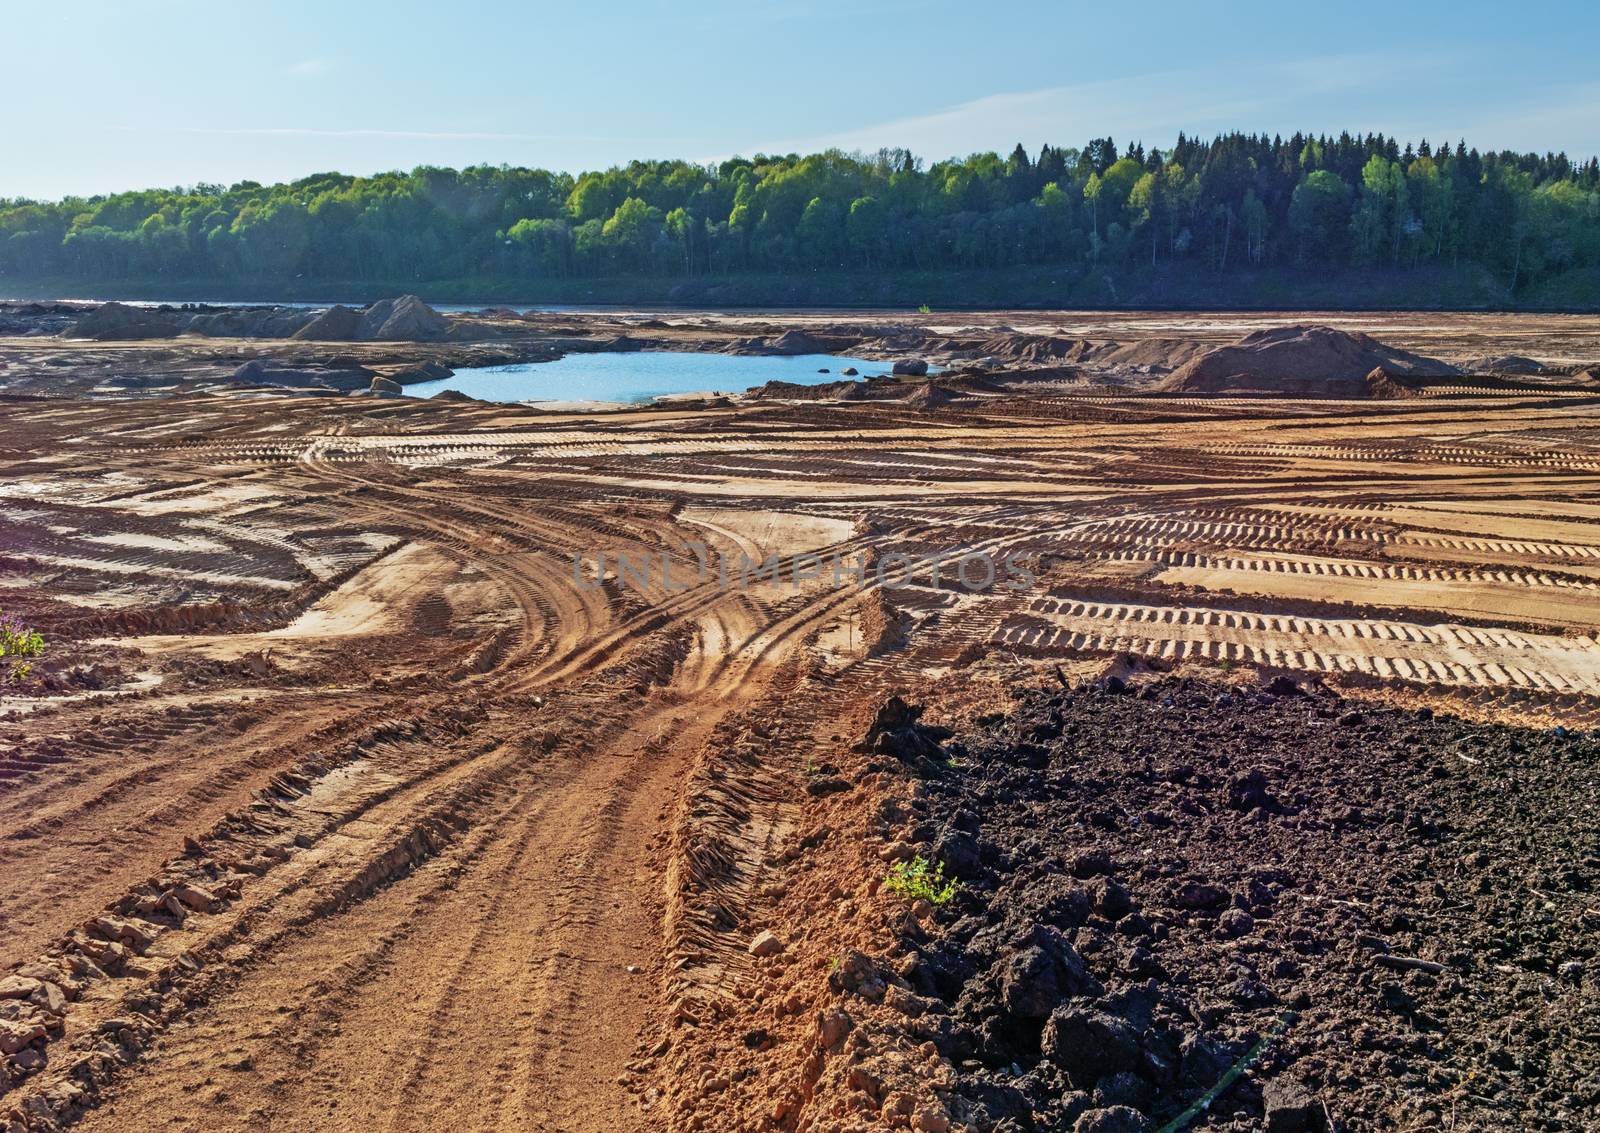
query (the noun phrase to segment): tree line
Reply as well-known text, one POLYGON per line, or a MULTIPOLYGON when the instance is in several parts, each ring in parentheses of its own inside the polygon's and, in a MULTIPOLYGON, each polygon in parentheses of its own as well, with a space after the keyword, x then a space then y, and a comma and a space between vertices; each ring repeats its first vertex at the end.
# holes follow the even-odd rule
POLYGON ((768 273, 972 270, 1062 264, 1121 270, 1186 262, 1225 272, 1271 265, 1311 271, 1356 268, 1403 272, 1431 265, 1480 265, 1513 291, 1570 269, 1600 266, 1600 164, 1556 154, 1481 153, 1464 145, 1402 144, 1380 134, 1281 138, 1232 132, 1207 141, 1181 136, 1168 151, 1095 138, 1083 146, 978 154, 928 165, 905 149, 739 157, 711 165, 652 160, 580 175, 505 166, 427 167, 362 177, 327 172, 280 184, 198 185, 47 202, 0 198, 0 279, 227 282, 572 279, 636 275, 674 277, 768 273))

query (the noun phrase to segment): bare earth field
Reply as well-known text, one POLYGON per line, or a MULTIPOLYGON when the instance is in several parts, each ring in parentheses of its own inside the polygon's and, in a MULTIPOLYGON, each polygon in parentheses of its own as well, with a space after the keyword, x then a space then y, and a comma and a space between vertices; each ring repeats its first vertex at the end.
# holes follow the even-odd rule
MULTIPOLYGON (((1579 369, 1600 360, 1600 324, 1588 317, 1410 315, 1309 318, 1445 361, 1528 354, 1547 375, 1437 377, 1396 398, 1228 397, 1154 391, 1173 364, 1100 369, 1006 356, 907 398, 761 398, 587 413, 447 400, 330 397, 221 381, 243 358, 355 356, 380 370, 550 356, 580 337, 690 350, 800 328, 830 347, 958 362, 1011 336, 1216 346, 1284 318, 1000 313, 950 317, 666 315, 468 317, 435 343, 282 344, 253 339, 0 340, 0 608, 46 634, 40 679, 0 692, 0 1129, 181 1130, 1073 1129, 1593 1129, 1600 1093, 1593 1023, 1599 851, 1594 731, 1600 718, 1600 391, 1579 369), (1267 989, 1177 1023, 1118 1004, 1180 1058, 1182 1032, 1218 1037, 1165 1079, 1152 1045, 1111 1068, 1061 1051, 1075 1025, 977 996, 985 964, 1013 955, 977 930, 984 915, 1064 935, 1107 997, 1158 979, 1267 989), (1121 787, 1146 759, 1119 742, 1096 773, 1097 736, 1217 734, 1277 676, 1333 721, 1361 712, 1451 719, 1449 734, 1401 722, 1351 744, 1306 738, 1309 775, 1280 737, 1307 714, 1261 703, 1262 742, 1201 743, 1182 758, 1226 800, 1259 749, 1281 805, 1245 808, 1260 837, 1177 803, 1188 786, 1121 787), (1108 676, 1185 726, 1069 704, 1074 755, 1020 784, 972 770, 1040 737, 1018 731, 919 761, 892 745, 852 749, 892 693, 960 731, 1050 725, 1031 690, 1105 689, 1108 676), (949 862, 964 888, 952 904, 910 903, 881 885, 888 863, 918 854, 949 862), (1229 897, 1157 908, 1176 876, 1138 866, 1177 845, 1241 900, 1213 946, 1229 897), (1061 922, 1013 909, 1012 876, 1080 883, 1096 904, 1061 922), (1330 1003, 1410 1002, 1375 1023, 1272 1032, 1280 1001, 1310 1019, 1328 987, 1330 1003), (1442 851, 1408 818, 1336 841, 1424 798, 1460 831, 1474 814, 1502 825, 1442 851), (1517 899, 1448 919, 1465 890, 1455 863, 1481 850, 1515 864, 1486 884, 1517 899), (1340 876, 1296 891, 1323 919, 1276 918, 1260 893, 1325 859, 1340 876), (1132 961, 1110 946, 1130 912, 1104 907, 1106 877, 1122 876, 1152 934, 1132 961), (1364 959, 1325 968, 1289 949, 1291 923, 1412 982, 1393 992, 1364 959), (1451 980, 1518 1028, 1475 1047, 1483 1019, 1426 1002, 1451 980), (958 557, 1029 564, 1029 586, 971 585, 952 569, 958 557), (1446 912, 1384 908, 1360 923, 1321 916, 1340 904, 1413 900, 1446 912), (997 849, 962 873, 951 830, 983 842, 992 815, 997 849), (1441 1069, 1402 1098, 1368 1088, 1425 1061, 1441 1069), (1317 794, 1348 760, 1356 798, 1317 794), (1293 1077, 1318 1103, 1290 1108, 1275 1083, 1293 1077), (1445 792, 1433 768, 1497 785, 1445 792), (946 553, 940 578, 894 564, 946 553), (1107 864, 1076 868, 1103 835, 1107 864), (160 389, 105 380, 157 373, 160 389), (1264 1040, 1236 1081, 1222 1074, 1264 1040)), ((1151 740, 1150 765, 1170 769, 1172 744, 1151 740)))

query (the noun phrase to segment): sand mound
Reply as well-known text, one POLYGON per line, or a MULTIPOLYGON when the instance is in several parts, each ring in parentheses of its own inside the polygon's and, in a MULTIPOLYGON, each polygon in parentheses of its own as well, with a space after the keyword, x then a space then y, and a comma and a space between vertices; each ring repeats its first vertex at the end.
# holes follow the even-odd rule
POLYGON ((150 309, 131 306, 116 302, 108 302, 98 307, 73 323, 60 333, 65 338, 111 341, 175 337, 179 331, 178 322, 163 313, 150 309))
POLYGON ((293 335, 294 339, 320 341, 350 341, 358 338, 361 324, 361 316, 359 312, 341 305, 337 305, 317 315, 293 335))
POLYGON ((1400 382, 1392 375, 1381 368, 1376 368, 1365 377, 1366 397, 1381 400, 1394 400, 1419 397, 1419 391, 1400 382))
POLYGON ((1211 349, 1208 344, 1190 339, 1156 338, 1121 345, 1110 344, 1094 358, 1095 361, 1125 366, 1150 367, 1167 370, 1176 369, 1211 349))
POLYGON ((427 341, 442 338, 448 333, 449 327, 447 320, 415 295, 408 295, 395 299, 376 302, 367 308, 361 318, 361 338, 374 341, 427 341))
POLYGON ((1547 369, 1543 364, 1529 357, 1510 354, 1483 356, 1466 359, 1459 365, 1463 371, 1470 374, 1502 374, 1535 375, 1546 373, 1547 369))
POLYGON ((827 348, 820 340, 809 334, 796 330, 789 330, 770 342, 770 348, 773 353, 788 355, 795 355, 825 353, 827 348))
POLYGON ((1180 366, 1157 388, 1169 392, 1363 398, 1375 396, 1371 376, 1376 369, 1389 378, 1442 377, 1460 373, 1448 364, 1385 345, 1368 336, 1320 326, 1291 326, 1255 332, 1232 344, 1208 350, 1180 366))
POLYGON ((444 379, 454 375, 454 370, 435 361, 426 360, 415 365, 393 371, 388 376, 402 385, 444 379))
POLYGON ((1080 361, 1084 356, 1085 350, 1092 347, 1087 341, 1050 336, 1017 334, 986 339, 979 348, 984 356, 1030 365, 1080 361))
POLYGON ((349 391, 367 388, 379 377, 374 370, 355 364, 318 366, 314 365, 301 366, 272 359, 254 359, 243 364, 234 371, 230 380, 236 384, 255 386, 266 385, 293 388, 318 388, 349 391))
POLYGON ((927 383, 918 386, 909 394, 901 400, 902 404, 921 409, 930 409, 948 405, 964 396, 957 391, 931 383, 927 383))
POLYGON ((320 316, 296 308, 274 307, 236 308, 198 313, 192 316, 184 329, 188 333, 209 337, 270 338, 291 338, 309 322, 320 316))
POLYGON ((737 340, 723 349, 725 353, 781 356, 830 353, 832 345, 804 331, 789 330, 775 336, 759 336, 737 340))
POLYGON ((338 305, 318 314, 292 336, 297 339, 320 341, 430 341, 445 337, 449 328, 448 321, 413 294, 394 299, 377 301, 361 311, 338 305))

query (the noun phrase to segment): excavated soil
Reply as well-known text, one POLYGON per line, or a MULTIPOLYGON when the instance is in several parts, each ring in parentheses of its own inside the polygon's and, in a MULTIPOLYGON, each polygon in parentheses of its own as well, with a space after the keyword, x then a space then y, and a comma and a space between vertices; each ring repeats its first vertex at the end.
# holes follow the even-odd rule
POLYGON ((952 765, 924 778, 910 805, 910 839, 963 883, 930 939, 906 938, 910 987, 947 1015, 933 1041, 961 1068, 953 1109, 972 1128, 1110 1128, 1115 1105, 1139 1112, 1115 1128, 1159 1128, 1207 1100, 1188 1127, 1291 1130, 1427 1128, 1586 1130, 1600 1107, 1600 1061, 1591 1038, 1600 997, 1594 983, 1600 743, 1561 732, 1463 724, 1428 712, 1357 706, 1319 690, 1304 696, 1283 680, 1271 693, 1185 679, 1155 679, 1134 691, 1115 678, 1068 691, 1025 693, 1010 716, 963 734, 945 748, 952 765), (1248 1072, 1213 1094, 1241 1061, 1248 1072))
MULTIPOLYGON (((1146 1029, 1224 1060, 1295 1013, 1205 1120, 1256 1121, 1271 1082, 1292 1076, 1347 1127, 1483 1128, 1490 1103, 1579 1129, 1594 1089, 1569 965, 1592 935, 1591 738, 1600 710, 1600 399, 1572 375, 1600 357, 1593 320, 1475 316, 1306 317, 1433 358, 1531 356, 1548 374, 1422 379, 1404 400, 1150 394, 1161 374, 1267 319, 1036 313, 898 316, 454 315, 439 342, 59 338, 74 312, 43 304, 5 308, 0 359, 0 609, 46 635, 36 673, 0 694, 0 1130, 345 1129, 823 1129, 879 1122, 927 1130, 1057 1120, 1108 1076, 1028 1057, 1024 1036, 949 981, 1005 949, 1026 902, 1013 877, 1099 848, 1159 940, 1085 922, 1049 926, 1079 953, 1097 1009, 1136 1019, 1143 986, 1112 963, 1138 941, 1161 968, 1146 1029), (864 400, 772 397, 601 413, 264 387, 232 379, 252 359, 312 374, 421 375, 445 366, 543 358, 617 342, 644 349, 849 349, 946 365, 935 386, 910 382, 864 400), (1076 729, 1068 754, 1017 770, 1015 724, 972 733, 954 768, 910 779, 898 755, 850 750, 891 692, 915 694, 952 722, 1010 709, 1009 688, 1086 676, 1121 656, 1201 681, 1259 673, 1320 682, 1353 702, 1323 719, 1324 695, 1219 706, 1214 685, 1178 684, 1157 695, 1023 700, 1023 713, 1066 712, 1076 729), (889 861, 930 848, 960 807, 976 814, 979 868, 952 907, 918 909, 882 888, 889 861), (1222 909, 1172 910, 1170 869, 1223 889, 1250 929, 1221 937, 1222 909), (1227 806, 1232 780, 1259 765, 1281 810, 1227 806), (1375 967, 1373 943, 1444 969, 1375 967), (893 950, 909 934, 933 983, 893 950), (1298 927, 1327 945, 1294 950, 1298 927), (1164 807, 1172 826, 1134 825, 1164 807)), ((1143 1062, 1111 1088, 1162 1115, 1190 1097, 1143 1062)))

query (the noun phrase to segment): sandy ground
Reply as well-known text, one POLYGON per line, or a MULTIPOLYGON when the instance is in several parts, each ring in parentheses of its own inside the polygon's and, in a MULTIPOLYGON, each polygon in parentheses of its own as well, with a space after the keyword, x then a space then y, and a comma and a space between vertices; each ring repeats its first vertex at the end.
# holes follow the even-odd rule
MULTIPOLYGON (((617 1129, 718 1128, 717 1082, 684 1069, 739 991, 814 769, 859 734, 861 713, 891 692, 998 663, 1070 667, 1123 655, 1217 671, 1292 671, 1362 695, 1432 705, 1466 716, 1593 728, 1600 696, 1600 396, 1474 389, 1391 403, 1238 401, 1020 392, 925 410, 889 403, 748 403, 730 408, 583 414, 475 404, 185 392, 156 398, 0 400, 0 602, 48 638, 50 688, 0 725, 0 964, 103 955, 27 1068, 8 1061, 0 1115, 29 1130, 64 1115, 87 1129, 617 1129), (1030 564, 1030 586, 966 590, 951 575, 878 578, 877 563, 934 554, 1030 564), (126 955, 103 956, 104 911, 137 920, 126 955), (792 581, 801 557, 838 555, 846 570, 792 581), (208 889, 216 901, 163 904, 181 883, 208 889), (618 570, 618 555, 657 564, 646 578, 618 570), (782 577, 742 577, 775 555, 782 577)), ((1585 358, 1596 353, 1594 320, 1409 315, 1341 318, 1409 349, 1585 358)), ((1236 334, 1268 319, 1008 314, 992 322, 1111 337, 1236 334)), ((705 328, 732 318, 671 315, 705 328)))

